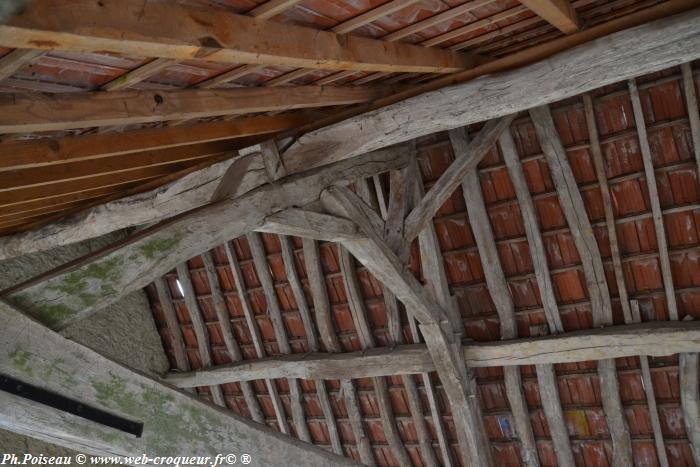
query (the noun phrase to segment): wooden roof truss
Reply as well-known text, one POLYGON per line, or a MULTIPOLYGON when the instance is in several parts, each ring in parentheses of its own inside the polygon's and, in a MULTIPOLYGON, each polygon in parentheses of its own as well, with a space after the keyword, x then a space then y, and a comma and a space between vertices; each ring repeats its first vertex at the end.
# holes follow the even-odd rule
MULTIPOLYGON (((700 462, 700 428, 698 382, 699 323, 679 320, 664 224, 636 77, 680 62, 695 156, 700 168, 700 121, 690 60, 698 58, 700 13, 696 11, 614 35, 616 61, 606 61, 610 42, 590 42, 568 55, 407 100, 365 116, 353 118, 303 136, 290 145, 268 138, 256 150, 229 156, 246 145, 230 142, 231 131, 247 136, 292 127, 311 116, 267 116, 204 124, 196 134, 183 135, 171 130, 139 130, 139 144, 153 152, 154 163, 225 153, 215 165, 191 170, 187 176, 153 192, 121 200, 43 229, 3 238, 0 257, 5 258, 74 241, 74 234, 92 222, 91 236, 119 227, 152 224, 121 242, 2 292, 2 315, 0 372, 55 391, 69 392, 87 403, 145 422, 143 437, 134 438, 0 391, 0 426, 89 452, 173 455, 190 441, 211 455, 256 444, 266 451, 259 460, 267 465, 353 465, 342 441, 327 380, 338 379, 360 462, 376 465, 354 379, 371 377, 382 426, 391 454, 400 466, 413 465, 389 401, 387 376, 400 376, 425 465, 495 465, 472 368, 504 366, 505 386, 524 466, 541 465, 518 366, 535 364, 541 402, 560 466, 576 465, 557 386, 555 363, 596 360, 615 465, 634 465, 632 441, 621 401, 614 358, 640 355, 660 465, 668 465, 646 356, 680 353, 681 400, 685 426, 698 466, 700 462), (590 146, 603 199, 615 280, 625 321, 614 327, 609 283, 582 197, 547 104, 627 79, 641 148, 670 322, 642 323, 637 302, 628 297, 591 95, 583 94, 590 146), (564 329, 543 244, 538 217, 509 128, 519 112, 529 112, 579 257, 595 329, 568 334, 564 329), (178 370, 155 382, 61 336, 56 332, 154 281, 178 370), (539 337, 519 338, 514 305, 499 257, 476 167, 493 145, 499 146, 520 206, 546 320, 539 337), (463 340, 463 325, 448 283, 432 218, 460 186, 464 195, 471 228, 500 324, 501 342, 479 343, 463 340), (341 273, 362 352, 344 353, 335 331, 319 253, 319 241, 338 243, 341 273), (282 258, 311 352, 300 356, 292 351, 260 232, 280 234, 282 258), (241 268, 230 239, 245 235, 276 338, 278 355, 269 356, 248 297, 241 268), (230 365, 214 366, 208 332, 186 260, 201 254, 230 365), (220 244, 225 250, 257 359, 245 360, 232 328, 212 249, 220 244), (416 158, 415 138, 447 129, 455 160, 428 190, 424 190, 416 158), (373 337, 358 283, 358 263, 382 283, 389 342, 381 347, 373 337), (165 274, 176 269, 203 366, 192 371, 165 274), (312 446, 300 379, 313 381, 330 439, 329 450, 312 446), (239 382, 251 420, 219 410, 173 388, 207 387, 213 405, 227 407, 221 384, 239 382), (264 379, 280 434, 260 424, 266 421, 250 381, 264 379), (436 372, 457 429, 458 450, 449 445, 432 372, 436 372), (289 235, 303 237, 304 267, 312 298, 308 304, 289 235), (411 244, 418 239, 423 282, 408 268, 411 244), (291 408, 291 424, 276 384, 276 378, 287 378, 291 408), (437 443, 433 443, 417 386, 425 391, 437 443), (526 85, 545 68, 550 83, 515 89, 514 82, 526 85), (372 131, 359 131, 361 118, 375 118, 372 131), (404 334, 400 318, 401 306, 407 311, 409 332, 404 334), (466 125, 486 120, 480 132, 470 135, 466 125), (175 150, 196 143, 195 154, 175 150), (389 173, 388 192, 379 175, 389 173)), ((310 68, 334 69, 340 76, 356 69, 378 73, 456 71, 470 67, 479 58, 396 43, 406 60, 399 65, 380 51, 389 49, 373 40, 358 43, 352 61, 344 48, 335 61, 321 60, 305 49, 256 50, 223 35, 197 47, 177 45, 126 19, 123 29, 149 35, 143 40, 158 58, 104 86, 113 101, 134 109, 139 101, 155 99, 153 93, 119 93, 178 60, 207 52, 214 59, 246 63, 192 90, 172 91, 176 107, 160 118, 184 121, 201 115, 200 104, 239 107, 248 99, 279 101, 278 86, 308 74, 310 68), (297 68, 254 93, 208 89, 265 64, 274 52, 297 68)), ((127 152, 135 141, 107 133, 88 136, 84 145, 59 144, 49 149, 60 158, 86 164, 100 155, 127 152)), ((0 28, 0 38, 22 48, 56 35, 51 22, 30 17, 0 28)), ((31 98, 43 111, 31 116, 22 113, 26 103, 16 100, 16 116, 0 116, 2 132, 28 131, 48 124, 45 113, 71 96, 31 98)), ((110 126, 141 121, 135 113, 87 123, 79 113, 95 116, 105 98, 82 95, 70 99, 79 112, 63 125, 50 113, 55 128, 71 128, 76 124, 110 126)), ((118 41, 97 27, 93 34, 75 33, 59 47, 130 52, 138 43, 133 37, 118 41)), ((523 3, 564 32, 575 32, 581 23, 567 2, 529 0, 523 3)), ((392 91, 355 85, 320 96, 329 105, 363 102, 392 91)), ((329 41, 410 2, 394 0, 319 35, 329 41)), ((50 164, 45 141, 11 143, 39 155, 39 160, 11 150, 0 161, 4 165, 50 164)), ((2 58, 5 70, 16 69, 42 53, 28 48, 2 58)), ((263 20, 296 2, 272 0, 248 14, 263 20)), ((203 18, 222 27, 249 28, 252 20, 241 15, 203 18)), ((295 88, 301 106, 319 97, 317 88, 295 88)), ((270 32, 299 35, 298 46, 308 45, 301 27, 270 32)), ((192 39, 202 23, 184 20, 192 39)), ((451 16, 450 9, 423 25, 427 26, 451 16)), ((46 196, 63 197, 72 192, 68 188, 46 196)), ((50 7, 54 2, 41 0, 36 8, 50 7)))

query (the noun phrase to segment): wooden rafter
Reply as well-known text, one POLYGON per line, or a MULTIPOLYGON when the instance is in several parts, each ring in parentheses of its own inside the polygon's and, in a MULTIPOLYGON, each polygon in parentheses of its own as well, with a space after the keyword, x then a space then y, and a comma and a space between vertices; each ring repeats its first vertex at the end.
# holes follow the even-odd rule
MULTIPOLYGON (((503 271, 485 203, 483 197, 478 172, 475 168, 466 175, 461 185, 472 233, 475 239, 486 281, 500 321, 501 339, 515 339, 518 334, 514 304, 503 271)), ((534 434, 522 386, 522 378, 518 367, 510 366, 504 368, 504 379, 508 401, 511 408, 518 437, 521 443, 521 454, 525 465, 533 467, 540 465, 534 434)), ((464 158, 468 155, 458 151, 469 146, 466 128, 450 130, 449 136, 456 158, 464 158)), ((507 128, 504 133, 509 133, 507 128)))
POLYGON ((581 22, 577 14, 569 0, 519 0, 536 14, 561 31, 567 34, 579 31, 581 22))
MULTIPOLYGON (((351 32, 382 17, 407 7, 417 2, 419 0, 391 0, 383 4, 357 16, 353 17, 334 26, 329 30, 338 34, 346 34, 351 32)), ((264 83, 265 86, 276 86, 283 85, 307 75, 314 70, 298 69, 269 80, 264 83)), ((355 70, 349 70, 348 73, 355 73, 355 70)), ((341 74, 346 72, 339 72, 341 74)))
POLYGON ((50 44, 51 49, 82 51, 107 51, 129 55, 144 55, 181 60, 206 57, 208 61, 330 69, 353 69, 369 71, 408 71, 449 73, 472 66, 475 62, 471 57, 453 52, 395 43, 388 44, 381 41, 353 36, 340 36, 334 33, 256 19, 219 10, 213 11, 177 5, 166 5, 155 2, 121 1, 105 1, 100 4, 78 0, 64 1, 40 0, 33 3, 22 13, 0 28, 0 45, 16 48, 41 48, 36 45, 50 44), (91 28, 85 28, 86 20, 90 22, 91 28))
MULTIPOLYGON (((313 323, 313 319, 305 297, 300 279, 295 266, 295 258, 291 241, 286 235, 280 235, 280 242, 283 261, 287 278, 292 289, 297 308, 302 320, 309 345, 310 350, 314 352, 320 350, 319 343, 313 323)), ((337 423, 330 402, 325 382, 321 380, 314 380, 318 399, 322 409, 331 438, 331 443, 333 451, 342 456, 343 452, 338 433, 337 423)), ((355 396, 351 393, 346 395, 345 400, 348 405, 356 404, 355 396)), ((357 432, 356 436, 358 440, 363 436, 357 432)), ((361 448, 358 441, 358 449, 361 448)))
POLYGON ((284 208, 316 201, 323 190, 332 183, 347 183, 358 177, 367 176, 406 165, 406 156, 395 152, 372 153, 327 167, 285 177, 273 185, 264 185, 234 200, 225 195, 217 202, 141 231, 120 244, 93 255, 89 255, 67 267, 50 272, 40 278, 15 287, 13 291, 4 291, 2 296, 22 303, 23 308, 52 327, 59 328, 88 315, 123 295, 143 286, 184 260, 209 249, 225 240, 253 230, 263 224, 266 216, 284 208), (76 289, 54 288, 50 285, 64 280, 75 281, 82 283, 82 292, 76 296, 70 292, 76 289), (96 268, 107 268, 110 272, 107 276, 85 282, 96 268), (111 287, 101 287, 98 283, 109 280, 111 287), (223 218, 230 220, 221 224, 223 218))
MULTIPOLYGON (((234 279, 237 293, 242 307, 246 322, 247 328, 251 336, 257 357, 263 359, 266 355, 266 351, 247 291, 242 272, 235 252, 230 242, 226 242, 224 246, 234 279)), ((289 428, 279 394, 275 383, 272 378, 263 378, 273 406, 278 425, 279 430, 288 432, 289 428)), ((262 412, 260 415, 260 422, 264 424, 264 418, 262 412)))
MULTIPOLYGON (((189 273, 189 269, 186 263, 182 263, 177 266, 177 274, 179 283, 182 288, 187 310, 196 338, 199 357, 203 368, 212 367, 211 345, 208 330, 204 322, 204 320, 189 273)), ((208 389, 213 402, 217 405, 221 407, 227 408, 222 389, 219 385, 210 385, 208 389)))
MULTIPOLYGON (((212 296, 215 311, 227 351, 232 362, 243 361, 243 356, 239 344, 234 335, 228 310, 219 280, 213 256, 208 250, 201 255, 212 296)), ((240 386, 251 417, 254 421, 261 423, 265 420, 258 401, 255 395, 253 388, 249 382, 241 382, 240 386)))
MULTIPOLYGON (((316 167, 320 162, 356 156, 370 150, 421 135, 456 127, 553 101, 666 66, 670 63, 687 61, 698 57, 693 51, 700 50, 700 46, 697 42, 700 12, 691 11, 675 17, 659 20, 631 31, 623 31, 581 46, 565 56, 558 56, 511 72, 492 75, 481 80, 430 93, 419 99, 415 98, 379 111, 374 124, 367 126, 361 118, 354 118, 304 136, 281 156, 285 167, 292 172, 299 167, 316 167), (527 76, 549 74, 546 87, 539 83, 521 91, 522 84, 533 82, 527 76), (608 66, 612 61, 605 59, 612 49, 610 42, 616 44, 615 67, 608 66), (571 76, 581 76, 586 85, 582 88, 578 80, 572 80, 571 76), (571 70, 563 75, 551 74, 550 70, 571 70), (401 115, 413 115, 410 120, 403 122, 401 115), (516 106, 502 106, 505 101, 516 106)), ((150 221, 141 218, 143 211, 130 204, 128 211, 96 208, 88 212, 101 228, 94 230, 95 221, 91 221, 91 229, 86 229, 79 223, 73 222, 60 226, 71 231, 68 235, 63 235, 58 225, 50 225, 43 231, 4 239, 0 246, 0 257, 7 251, 31 251, 82 239, 108 232, 105 226, 115 229, 150 221)), ((609 29, 593 28, 585 33, 596 37, 609 29)), ((153 198, 141 197, 137 202, 145 206, 153 203, 153 198)), ((643 18, 658 17, 660 11, 655 10, 643 18)), ((689 8, 682 0, 674 8, 689 8)), ((163 214, 167 217, 181 211, 174 210, 163 214)))
MULTIPOLYGON (((246 237, 250 250, 258 279, 262 287, 265 298, 267 311, 275 336, 279 351, 283 354, 290 354, 292 350, 284 323, 273 280, 267 261, 267 256, 259 233, 249 232, 246 237)), ((289 378, 288 382, 289 386, 293 421, 299 438, 308 442, 310 438, 302 405, 300 384, 297 379, 289 378)), ((283 406, 276 407, 281 432, 290 433, 283 406)), ((267 386, 276 386, 273 381, 267 386)), ((258 356, 264 357, 264 353, 258 356)), ((264 348, 261 344, 259 348, 264 348)))
MULTIPOLYGON (((341 347, 334 329, 330 303, 321 264, 318 242, 304 237, 303 241, 304 261, 311 290, 316 326, 322 341, 328 352, 341 352, 341 347)), ((335 419, 327 393, 325 382, 319 378, 316 382, 317 392, 322 409, 327 419, 332 448, 336 452, 343 453, 340 437, 335 419)), ((350 388, 348 399, 353 407, 356 403, 354 388, 350 388)), ((363 428, 357 434, 362 440, 363 428)), ((344 382, 345 387, 352 383, 344 382)))
POLYGON ((16 49, 0 58, 0 81, 1 81, 11 76, 18 71, 26 66, 34 60, 44 54, 45 51, 34 49, 16 49))
MULTIPOLYGON (((698 354, 690 354, 686 353, 679 356, 681 388, 681 402, 684 413, 684 422, 696 464, 700 464, 700 395, 699 378, 700 372, 698 354)), ((691 65, 689 63, 681 65, 683 86, 687 107, 693 147, 698 173, 700 175, 700 113, 698 109, 696 86, 691 65)))
POLYGON ((431 220, 440 207, 451 195, 460 184, 469 171, 473 170, 494 144, 502 132, 507 129, 516 115, 514 114, 495 120, 489 121, 472 142, 455 147, 455 151, 459 156, 442 175, 439 179, 407 216, 405 222, 405 238, 409 241, 417 237, 420 232, 431 220))
POLYGON ((305 111, 271 116, 245 117, 227 121, 206 122, 191 126, 152 128, 129 131, 117 134, 94 134, 54 139, 39 139, 24 141, 3 142, 0 146, 0 171, 32 168, 108 157, 140 152, 174 148, 216 141, 228 140, 282 131, 308 122, 318 117, 305 111))
MULTIPOLYGON (((591 305, 593 326, 613 325, 612 309, 601 254, 588 217, 583 200, 567 158, 565 150, 556 130, 550 111, 547 107, 539 107, 530 111, 537 135, 546 158, 562 210, 566 219, 579 255, 591 305)), ((613 443, 613 455, 615 463, 621 465, 632 465, 633 461, 631 440, 620 397, 615 363, 612 359, 598 362, 598 371, 601 383, 601 390, 606 417, 613 443)))
MULTIPOLYGON (((545 46, 501 59, 423 86, 412 87, 410 92, 395 94, 372 105, 384 107, 368 115, 359 115, 365 108, 338 114, 335 118, 345 118, 341 123, 318 122, 313 128, 320 128, 301 137, 281 156, 295 158, 302 153, 311 160, 320 153, 355 155, 429 134, 491 119, 559 100, 626 79, 700 57, 700 10, 691 10, 678 15, 620 31, 612 25, 602 25, 545 46), (484 75, 491 76, 437 90, 441 87, 484 75), (574 45, 579 46, 565 53, 553 55, 574 45), (539 76, 547 76, 547 81, 540 80, 539 76)), ((632 25, 649 20, 649 15, 660 11, 648 11, 632 25)), ((693 2, 675 7, 686 9, 698 6, 693 2)))
POLYGON ((364 102, 387 95, 393 90, 383 86, 362 87, 358 86, 338 87, 303 86, 292 88, 239 88, 220 90, 130 91, 117 91, 109 93, 21 94, 3 94, 0 98, 0 133, 16 133, 114 125, 123 125, 179 119, 226 115, 235 115, 248 113, 341 105, 364 102))

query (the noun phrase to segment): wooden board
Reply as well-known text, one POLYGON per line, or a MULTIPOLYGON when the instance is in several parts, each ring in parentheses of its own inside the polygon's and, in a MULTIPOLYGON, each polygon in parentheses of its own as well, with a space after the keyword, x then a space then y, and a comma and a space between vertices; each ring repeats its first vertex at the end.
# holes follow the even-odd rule
POLYGON ((205 9, 152 1, 126 0, 103 0, 98 3, 90 0, 37 0, 0 29, 0 45, 13 48, 42 48, 80 52, 109 52, 128 55, 157 57, 181 60, 204 59, 217 62, 259 64, 321 69, 350 69, 368 71, 395 71, 447 73, 470 67, 474 63, 469 55, 399 43, 389 43, 357 36, 347 36, 293 25, 277 23, 234 14, 222 9, 205 9))

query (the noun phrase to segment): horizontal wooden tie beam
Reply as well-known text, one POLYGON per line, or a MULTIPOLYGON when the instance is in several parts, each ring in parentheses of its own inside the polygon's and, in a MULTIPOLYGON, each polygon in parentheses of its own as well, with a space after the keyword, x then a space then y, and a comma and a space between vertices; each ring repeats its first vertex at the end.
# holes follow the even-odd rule
POLYGON ((12 48, 33 48, 82 52, 109 52, 135 56, 146 56, 180 60, 203 59, 208 61, 337 70, 449 73, 470 67, 476 62, 471 56, 446 50, 426 48, 408 44, 390 43, 368 38, 340 34, 237 15, 222 9, 206 9, 149 0, 35 0, 22 12, 0 28, 0 45, 12 48))
MULTIPOLYGON (((467 367, 485 367, 566 363, 646 355, 651 356, 665 356, 679 353, 700 351, 700 322, 651 322, 649 323, 621 325, 533 338, 523 338, 480 343, 470 342, 462 347, 467 367)), ((293 354, 250 361, 244 361, 229 365, 183 373, 171 373, 164 377, 165 381, 178 387, 194 387, 270 378, 335 379, 352 379, 391 375, 414 374, 435 371, 435 366, 426 346, 422 343, 389 347, 372 348, 361 352, 293 354)))

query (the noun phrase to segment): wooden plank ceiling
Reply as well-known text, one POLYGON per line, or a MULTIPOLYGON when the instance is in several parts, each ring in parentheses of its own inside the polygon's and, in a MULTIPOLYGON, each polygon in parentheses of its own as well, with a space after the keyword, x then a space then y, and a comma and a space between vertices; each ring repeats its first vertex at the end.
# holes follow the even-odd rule
MULTIPOLYGON (((686 65, 614 85, 549 106, 554 127, 541 145, 548 108, 519 116, 463 184, 444 203, 433 220, 439 255, 467 337, 477 343, 596 328, 602 325, 700 318, 700 199, 698 147, 694 146, 688 109, 698 108, 688 83, 697 91, 699 72, 686 65), (550 141, 561 141, 566 162, 556 168, 572 175, 584 209, 568 213, 559 178, 552 170, 550 141), (586 262, 599 263, 608 282, 600 297, 594 295, 586 262), (590 221, 595 255, 582 257, 576 231, 590 221), (506 306, 512 306, 515 327, 508 331, 506 306), (473 223, 482 228, 487 224, 490 235, 479 237, 473 223), (504 290, 500 291, 494 269, 500 267, 504 290), (481 201, 486 223, 478 221, 481 201), (534 216, 534 225, 525 225, 525 216, 534 216), (552 277, 547 293, 541 281, 552 277)), ((397 322, 383 285, 336 243, 254 233, 234 239, 186 262, 146 289, 172 368, 181 371, 230 364, 232 357, 253 363, 265 356, 314 352, 350 352, 414 342, 416 325, 400 305, 397 322), (241 352, 229 353, 233 344, 241 352)), ((613 387, 603 385, 605 362, 585 361, 519 367, 524 406, 515 407, 508 367, 473 368, 484 425, 495 466, 539 465, 528 460, 522 423, 531 430, 533 451, 540 465, 695 465, 684 420, 680 366, 693 364, 677 357, 629 357, 610 359, 613 387), (619 396, 619 408, 607 406, 619 396)), ((462 450, 445 390, 436 373, 422 373, 419 366, 406 370, 414 375, 358 378, 351 381, 334 379, 260 379, 197 388, 197 393, 236 412, 370 465, 462 465, 462 450)), ((437 133, 415 141, 422 184, 427 192, 454 160, 455 134, 437 133)), ((391 187, 401 181, 386 174, 366 182, 377 212, 391 211, 391 187)), ((430 281, 425 244, 411 248, 409 267, 423 281, 430 281)), ((340 364, 332 374, 352 374, 363 369, 344 370, 340 364)), ((293 371, 299 370, 308 356, 296 362, 293 371)), ((467 132, 476 136, 480 125, 473 125, 467 132)), ((313 377, 324 375, 319 366, 313 377)))
POLYGON ((12 181, 0 184, 0 234, 25 230, 101 202, 152 188, 277 133, 327 121, 342 110, 412 89, 441 75, 472 68, 476 64, 504 58, 579 30, 646 12, 657 17, 687 6, 688 0, 577 0, 573 2, 494 0, 447 1, 443 0, 409 0, 334 2, 307 0, 270 0, 266 3, 247 0, 229 0, 221 2, 180 1, 165 7, 150 1, 148 12, 141 11, 141 2, 63 2, 40 0, 0 31, 0 76, 0 161, 0 176, 12 181), (94 151, 88 156, 75 156, 63 150, 39 163, 30 156, 60 147, 104 148, 125 130, 134 145, 120 153, 94 151), (126 40, 110 41, 109 27, 140 33, 146 22, 129 20, 133 14, 152 22, 145 32, 152 35, 147 48, 126 40), (138 132, 144 127, 165 130, 149 134, 161 142, 180 132, 182 149, 158 152, 145 134, 138 132), (220 143, 213 145, 194 144, 206 141, 213 122, 232 121, 220 143), (96 33, 82 29, 69 41, 61 41, 56 33, 74 33, 88 15, 93 24, 106 26, 96 33), (180 28, 160 28, 163 16, 160 8, 170 8, 169 20, 183 19, 180 28), (169 46, 167 34, 175 34, 176 41, 195 41, 198 47, 169 46), (263 51, 261 36, 282 41, 263 51), (222 29, 235 31, 242 36, 222 38, 222 29), (194 8, 201 22, 192 22, 186 13, 194 8), (202 30, 219 38, 200 42, 202 30), (150 50, 148 58, 135 55, 134 51, 150 50), (257 28, 250 18, 263 21, 257 28), (348 35, 338 43, 336 34, 348 35), (315 30, 328 31, 319 37, 315 30))

